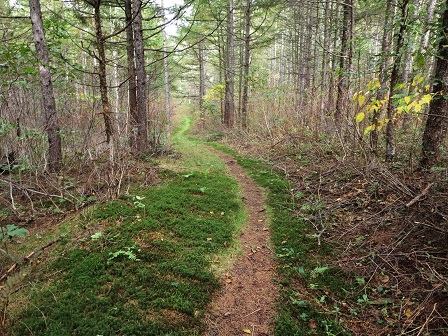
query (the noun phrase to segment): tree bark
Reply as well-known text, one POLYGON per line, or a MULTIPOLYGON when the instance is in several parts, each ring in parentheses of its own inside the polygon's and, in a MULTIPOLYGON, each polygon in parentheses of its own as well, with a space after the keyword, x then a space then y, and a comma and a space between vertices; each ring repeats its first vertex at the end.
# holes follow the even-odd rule
POLYGON ((201 122, 202 126, 204 123, 205 114, 204 107, 204 99, 206 92, 206 86, 205 82, 206 78, 205 63, 205 41, 203 37, 199 43, 199 51, 198 55, 199 67, 199 73, 200 71, 199 78, 199 106, 201 122))
POLYGON ((427 11, 426 9, 427 15, 423 26, 423 30, 420 42, 420 51, 424 56, 427 52, 427 49, 429 45, 430 29, 430 24, 431 26, 433 19, 434 21, 434 15, 435 9, 437 2, 436 0, 429 0, 427 6, 427 11))
POLYGON ((353 0, 343 0, 343 20, 341 42, 341 51, 339 59, 339 73, 337 89, 337 96, 335 114, 336 127, 341 128, 344 111, 348 103, 349 78, 351 69, 353 53, 352 43, 353 35, 353 0))
POLYGON ((137 103, 136 80, 135 59, 134 52, 134 37, 132 24, 133 20, 132 9, 132 0, 125 0, 125 12, 127 28, 126 29, 126 40, 127 62, 127 67, 129 79, 128 80, 129 117, 131 130, 130 133, 130 146, 135 148, 136 144, 136 133, 138 117, 137 110, 137 103))
POLYGON ((406 30, 408 18, 408 10, 409 0, 404 0, 400 5, 401 12, 400 21, 400 28, 398 33, 395 52, 394 51, 395 56, 391 74, 389 92, 389 98, 387 102, 386 115, 387 113, 386 140, 386 161, 391 162, 395 160, 396 155, 396 151, 394 135, 395 131, 394 121, 394 108, 392 105, 392 97, 394 93, 395 86, 398 84, 399 78, 399 70, 402 57, 404 42, 404 37, 406 30))
POLYGON ((51 72, 49 66, 49 56, 44 31, 40 2, 39 0, 29 0, 30 10, 30 14, 32 25, 34 41, 36 49, 37 57, 39 63, 39 73, 42 99, 42 103, 45 119, 45 128, 47 133, 49 146, 48 153, 48 169, 52 172, 56 172, 60 169, 62 161, 62 151, 61 138, 59 134, 60 128, 57 113, 53 88, 51 72))
POLYGON ((102 105, 102 112, 104 120, 105 128, 106 139, 106 143, 110 144, 112 138, 114 134, 114 130, 113 121, 111 114, 111 108, 108 96, 108 92, 107 77, 106 67, 107 61, 105 53, 105 37, 102 31, 101 15, 100 14, 101 0, 96 0, 91 3, 94 8, 94 17, 95 31, 97 46, 98 56, 97 54, 98 66, 98 73, 100 85, 100 93, 102 105))
MULTIPOLYGON (((379 68, 379 80, 381 85, 385 85, 387 73, 387 69, 389 65, 390 61, 391 36, 393 13, 393 9, 395 5, 396 0, 387 0, 386 8, 386 12, 383 29, 383 33, 381 45, 381 57, 382 57, 379 68)), ((377 153, 379 134, 378 127, 382 111, 383 110, 379 109, 374 112, 372 118, 372 124, 376 126, 371 133, 370 138, 370 142, 373 153, 377 153)), ((387 92, 385 88, 382 88, 378 91, 376 99, 380 101, 386 98, 387 92)))
POLYGON ((247 124, 248 90, 249 81, 250 59, 250 41, 251 37, 250 33, 251 21, 251 0, 246 0, 245 17, 245 35, 244 39, 245 45, 244 52, 243 75, 242 81, 243 83, 242 104, 241 113, 241 124, 243 129, 247 129, 247 124))
POLYGON ((142 0, 135 0, 134 5, 134 16, 135 18, 133 23, 135 55, 136 63, 137 91, 137 150, 141 152, 146 151, 148 143, 147 112, 147 94, 146 89, 147 85, 145 63, 142 21, 142 0))
MULTIPOLYGON (((165 93, 166 127, 166 135, 168 144, 171 140, 171 110, 170 97, 169 74, 168 60, 167 43, 167 36, 165 28, 163 30, 163 47, 164 57, 163 61, 164 65, 164 79, 165 93)), ((163 5, 163 0, 161 2, 162 9, 164 12, 163 5)), ((165 13, 162 14, 165 16, 165 13)))
POLYGON ((232 128, 234 125, 235 112, 234 91, 235 64, 234 41, 234 7, 233 0, 228 0, 228 7, 227 30, 227 39, 226 58, 225 81, 225 91, 224 114, 224 125, 229 128, 232 128))
POLYGON ((444 10, 442 16, 442 22, 440 30, 440 40, 438 48, 438 54, 435 63, 435 76, 433 88, 434 97, 430 104, 429 113, 425 126, 422 142, 422 157, 420 163, 423 168, 429 168, 438 164, 440 160, 441 153, 440 148, 447 135, 448 127, 448 102, 447 98, 448 86, 448 48, 446 47, 448 44, 448 0, 446 0, 444 10))

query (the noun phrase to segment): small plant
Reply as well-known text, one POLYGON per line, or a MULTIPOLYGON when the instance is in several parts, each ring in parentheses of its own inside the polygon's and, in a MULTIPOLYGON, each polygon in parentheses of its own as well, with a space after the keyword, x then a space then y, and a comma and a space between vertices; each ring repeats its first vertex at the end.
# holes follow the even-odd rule
POLYGON ((0 240, 3 242, 6 253, 7 251, 7 246, 6 244, 8 239, 16 236, 25 237, 28 232, 26 229, 20 228, 13 224, 8 224, 10 225, 6 225, 6 227, 0 227, 0 240))
POLYGON ((361 304, 363 303, 367 303, 369 300, 369 299, 366 293, 365 292, 362 296, 362 298, 360 298, 356 301, 361 304))
POLYGON ((138 259, 136 255, 133 251, 137 247, 126 247, 127 250, 120 250, 112 253, 112 252, 109 253, 110 257, 108 259, 107 263, 110 264, 112 260, 113 260, 122 255, 127 256, 129 260, 136 261, 140 261, 140 259, 138 259))
POLYGON ((322 274, 330 268, 327 266, 321 266, 323 267, 318 267, 314 268, 311 272, 311 278, 315 278, 319 275, 322 274))

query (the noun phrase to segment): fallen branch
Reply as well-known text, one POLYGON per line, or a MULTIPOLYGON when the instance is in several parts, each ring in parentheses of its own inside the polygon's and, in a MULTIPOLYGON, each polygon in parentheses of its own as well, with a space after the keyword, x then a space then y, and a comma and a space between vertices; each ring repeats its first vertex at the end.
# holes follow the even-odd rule
POLYGON ((52 194, 46 192, 42 192, 28 187, 23 186, 11 180, 4 178, 0 178, 0 182, 2 182, 11 185, 9 186, 14 186, 15 188, 37 194, 46 196, 52 198, 59 198, 71 202, 69 203, 73 203, 73 201, 67 198, 62 195, 52 194))
POLYGON ((60 239, 58 238, 54 240, 53 240, 41 247, 37 248, 24 257, 23 259, 18 262, 14 263, 0 278, 0 282, 4 281, 10 274, 24 262, 29 262, 32 258, 34 255, 39 254, 45 249, 56 243, 60 239))
POLYGON ((430 183, 420 194, 415 197, 409 202, 406 205, 406 207, 410 207, 411 206, 417 202, 423 197, 427 194, 430 188, 430 187, 434 185, 434 183, 430 183))

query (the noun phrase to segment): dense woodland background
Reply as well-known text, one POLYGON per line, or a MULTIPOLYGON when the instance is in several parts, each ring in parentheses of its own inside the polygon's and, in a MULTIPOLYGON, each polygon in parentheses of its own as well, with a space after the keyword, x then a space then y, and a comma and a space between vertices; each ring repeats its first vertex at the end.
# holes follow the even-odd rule
MULTIPOLYGON (((446 241, 447 227, 446 198, 447 194, 448 58, 448 1, 432 0, 336 0, 332 1, 314 0, 194 0, 177 3, 135 0, 86 0, 82 1, 0 0, 0 83, 1 217, 3 222, 29 223, 45 212, 62 213, 68 208, 77 209, 100 198, 114 198, 159 155, 174 155, 171 145, 171 134, 179 111, 196 117, 195 135, 208 140, 221 140, 250 155, 263 159, 292 179, 297 189, 320 204, 325 194, 334 197, 310 217, 323 240, 329 229, 321 223, 342 209, 346 200, 362 196, 367 184, 374 191, 360 203, 373 206, 369 216, 359 212, 345 221, 363 239, 369 235, 358 231, 357 217, 363 216, 371 222, 396 221, 397 226, 407 224, 410 231, 384 229, 383 235, 394 233, 388 238, 409 242, 409 250, 384 252, 381 264, 396 270, 396 277, 418 272, 420 280, 407 284, 409 288, 418 284, 425 288, 428 317, 446 328, 446 320, 434 318, 436 312, 442 312, 447 302, 438 310, 434 306, 446 293, 446 241), (387 258, 416 258, 415 249, 426 249, 427 240, 409 239, 411 233, 434 238, 435 259, 429 267, 426 260, 403 271, 387 258), (346 184, 329 186, 339 176, 344 176, 346 184)), ((347 248, 344 255, 354 251, 360 244, 347 248)), ((365 266, 365 275, 377 270, 365 266)), ((382 240, 369 245, 382 246, 382 240)))
POLYGON ((204 125, 218 133, 234 129, 275 138, 279 132, 299 133, 311 132, 314 137, 338 136, 351 147, 354 142, 361 143, 369 151, 392 162, 401 157, 411 156, 425 167, 441 165, 447 110, 434 108, 428 120, 428 105, 443 103, 446 68, 445 49, 446 28, 441 21, 445 2, 427 1, 252 1, 193 1, 164 7, 163 3, 118 1, 2 2, 1 97, 1 134, 3 165, 9 157, 9 169, 35 174, 83 164, 89 167, 107 151, 110 155, 110 163, 114 165, 130 153, 151 154, 170 142, 171 113, 176 104, 188 102, 198 114, 204 125), (410 147, 396 142, 404 136, 414 144, 410 147), (170 101, 171 95, 182 100, 170 101))

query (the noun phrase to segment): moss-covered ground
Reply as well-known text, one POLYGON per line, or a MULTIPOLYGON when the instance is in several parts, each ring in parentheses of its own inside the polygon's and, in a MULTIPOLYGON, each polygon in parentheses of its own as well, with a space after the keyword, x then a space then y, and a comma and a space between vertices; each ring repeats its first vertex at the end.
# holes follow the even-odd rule
POLYGON ((211 267, 225 251, 233 246, 234 236, 244 220, 244 216, 237 183, 224 172, 225 166, 217 157, 186 138, 185 133, 189 127, 190 119, 186 118, 180 126, 176 139, 178 149, 182 155, 181 160, 164 164, 171 169, 161 171, 158 176, 163 180, 158 186, 142 189, 138 188, 114 201, 96 206, 70 222, 61 226, 63 237, 52 250, 52 262, 44 261, 38 266, 40 272, 28 272, 26 289, 12 299, 22 300, 20 311, 12 314, 9 335, 199 335, 203 329, 203 314, 212 294, 218 289, 218 282, 211 267))

